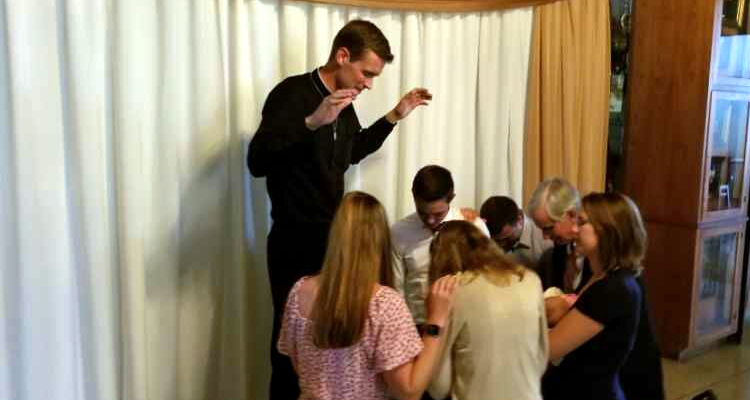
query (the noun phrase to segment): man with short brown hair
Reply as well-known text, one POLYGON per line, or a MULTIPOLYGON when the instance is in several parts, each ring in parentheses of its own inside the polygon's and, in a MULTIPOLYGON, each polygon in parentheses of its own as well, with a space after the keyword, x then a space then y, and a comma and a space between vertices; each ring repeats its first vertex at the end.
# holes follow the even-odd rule
POLYGON ((336 35, 328 61, 325 65, 310 72, 286 78, 269 93, 262 112, 262 121, 250 144, 247 159, 248 168, 254 177, 265 177, 271 204, 272 227, 268 237, 267 249, 268 269, 274 308, 274 319, 272 339, 272 371, 270 397, 276 400, 296 399, 299 395, 297 379, 289 359, 279 353, 275 348, 287 295, 296 281, 303 276, 318 273, 325 253, 329 227, 344 192, 344 174, 350 164, 356 164, 381 146, 397 122, 420 105, 426 105, 432 95, 424 88, 415 89, 406 94, 388 113, 368 128, 362 129, 352 103, 360 93, 373 87, 373 81, 393 58, 388 41, 380 30, 369 21, 355 20, 346 24, 336 35))
POLYGON ((512 260, 538 272, 538 262, 545 251, 553 247, 553 242, 543 237, 543 233, 535 224, 517 205, 514 200, 506 196, 492 196, 483 203, 480 209, 480 217, 485 220, 491 237, 506 253, 512 260))
POLYGON ((489 236, 486 225, 481 218, 466 218, 461 209, 450 205, 455 197, 454 181, 449 170, 438 165, 428 165, 421 168, 414 177, 411 189, 415 206, 415 212, 395 222, 391 227, 391 231, 394 256, 394 288, 403 295, 416 324, 421 325, 426 322, 426 300, 429 290, 429 274, 430 256, 429 249, 431 241, 444 222, 455 220, 468 220, 487 236, 489 236))

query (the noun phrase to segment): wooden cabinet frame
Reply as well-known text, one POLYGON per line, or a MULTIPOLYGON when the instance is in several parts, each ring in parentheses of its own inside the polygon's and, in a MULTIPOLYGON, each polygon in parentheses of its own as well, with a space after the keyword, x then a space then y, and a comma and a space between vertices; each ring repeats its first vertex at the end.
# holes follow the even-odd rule
MULTIPOLYGON (((750 102, 750 79, 717 79, 718 40, 721 33, 722 0, 687 2, 683 0, 649 0, 635 3, 630 48, 630 73, 628 77, 627 116, 624 143, 623 191, 638 204, 648 229, 649 247, 645 262, 644 278, 648 291, 649 306, 658 341, 664 355, 683 359, 704 351, 740 329, 742 281, 743 274, 750 280, 744 260, 750 178, 750 137, 745 137, 744 165, 740 168, 736 151, 728 151, 723 161, 719 150, 713 166, 717 172, 723 167, 723 174, 714 184, 728 185, 727 171, 736 177, 728 191, 735 209, 707 211, 711 166, 713 120, 717 118, 717 102, 726 99, 750 102), (705 320, 707 330, 697 331, 698 319, 710 312, 726 313, 728 308, 714 307, 700 302, 705 238, 737 232, 737 248, 732 288, 725 288, 727 298, 703 293, 709 300, 726 304, 731 299, 730 323, 722 318, 705 320)), ((728 141, 730 146, 741 146, 736 142, 728 141)), ((717 196, 718 185, 712 193, 717 196)))

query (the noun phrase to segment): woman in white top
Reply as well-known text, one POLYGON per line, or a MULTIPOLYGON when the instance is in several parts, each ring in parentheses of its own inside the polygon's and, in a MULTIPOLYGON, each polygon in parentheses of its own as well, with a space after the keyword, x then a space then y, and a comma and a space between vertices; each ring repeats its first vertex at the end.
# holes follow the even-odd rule
POLYGON ((443 226, 432 243, 430 277, 432 281, 449 274, 461 273, 452 315, 448 325, 447 334, 438 369, 429 386, 429 394, 436 399, 450 397, 455 400, 482 399, 542 400, 540 382, 548 361, 547 327, 541 282, 538 277, 521 266, 511 263, 493 241, 471 224, 463 221, 450 221, 443 226))

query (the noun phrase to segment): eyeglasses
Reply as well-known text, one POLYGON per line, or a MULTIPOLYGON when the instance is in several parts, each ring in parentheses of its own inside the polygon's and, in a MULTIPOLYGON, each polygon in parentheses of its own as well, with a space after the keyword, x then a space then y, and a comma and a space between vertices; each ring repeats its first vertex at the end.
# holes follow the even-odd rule
POLYGON ((541 230, 544 234, 551 235, 554 231, 556 225, 567 220, 568 221, 576 224, 580 226, 585 224, 589 222, 588 220, 578 215, 574 218, 566 214, 561 220, 553 222, 541 228, 541 230))
POLYGON ((545 226, 541 228, 542 232, 546 234, 551 234, 554 230, 554 228, 556 224, 556 222, 549 225, 545 226))

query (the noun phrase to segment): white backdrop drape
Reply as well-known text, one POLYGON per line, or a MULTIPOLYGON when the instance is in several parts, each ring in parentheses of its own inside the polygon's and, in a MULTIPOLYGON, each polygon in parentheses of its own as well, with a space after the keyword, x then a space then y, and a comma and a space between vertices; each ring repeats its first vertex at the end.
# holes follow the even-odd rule
POLYGON ((382 200, 392 219, 411 212, 410 181, 419 166, 435 162, 452 169, 458 190, 457 205, 476 206, 488 195, 501 193, 521 200, 524 114, 532 10, 459 14, 442 14, 374 11, 294 2, 215 0, 100 0, 0 0, 0 321, 0 398, 18 400, 169 399, 261 399, 266 393, 271 310, 264 254, 266 233, 270 226, 264 180, 249 179, 244 162, 246 146, 257 125, 265 96, 284 76, 308 71, 325 61, 333 35, 348 20, 357 16, 373 20, 389 37, 396 59, 355 106, 365 126, 386 112, 410 87, 425 86, 435 94, 434 102, 402 121, 382 149, 348 172, 348 187, 369 191, 382 200))

